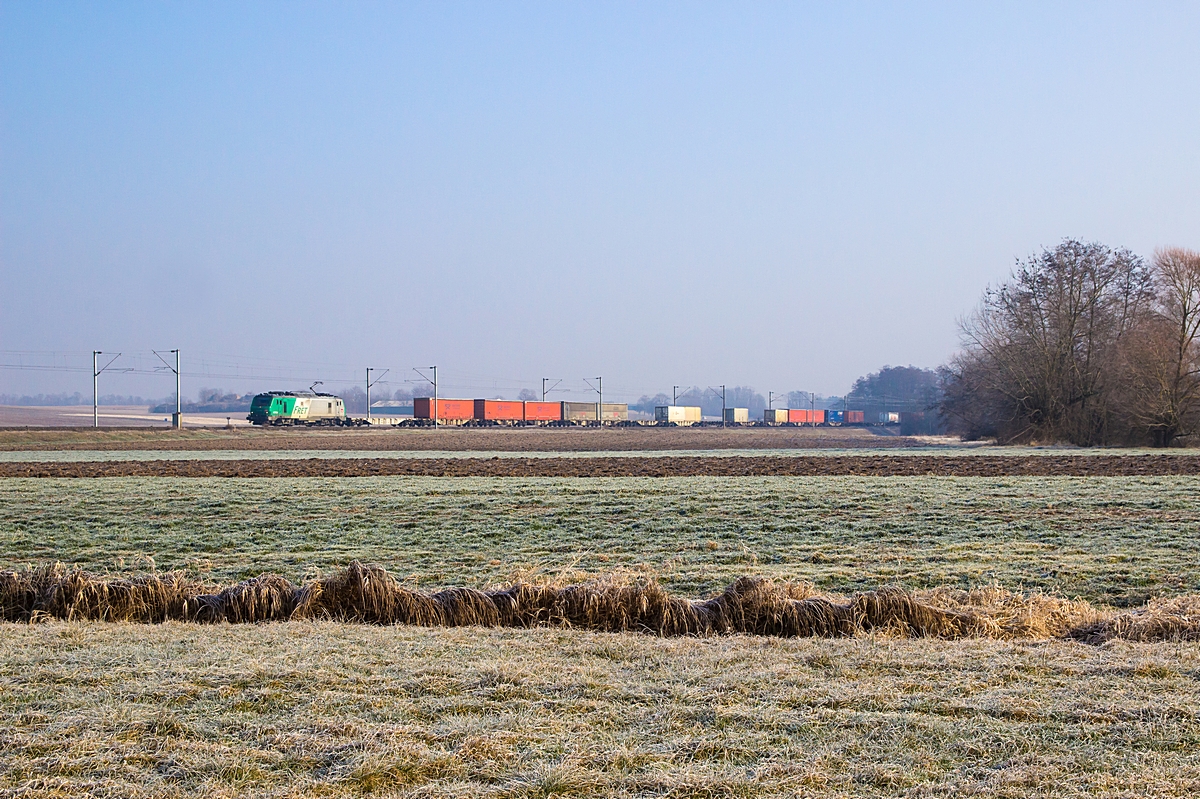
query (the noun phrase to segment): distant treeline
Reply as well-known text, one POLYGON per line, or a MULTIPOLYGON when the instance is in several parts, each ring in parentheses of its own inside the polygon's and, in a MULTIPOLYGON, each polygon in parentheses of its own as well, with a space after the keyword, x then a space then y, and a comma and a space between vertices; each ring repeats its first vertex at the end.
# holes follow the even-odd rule
MULTIPOLYGON (((73 393, 25 395, 7 394, 0 394, 0 405, 17 406, 61 406, 92 405, 92 396, 75 392, 73 393)), ((109 394, 99 396, 98 401, 99 405, 143 405, 156 400, 148 400, 139 396, 130 396, 109 394)))

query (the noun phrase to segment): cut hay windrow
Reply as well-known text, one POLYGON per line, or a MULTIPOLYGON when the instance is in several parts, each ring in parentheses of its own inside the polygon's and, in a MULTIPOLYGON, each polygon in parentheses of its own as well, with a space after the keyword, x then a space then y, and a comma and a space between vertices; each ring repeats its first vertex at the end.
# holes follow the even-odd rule
POLYGON ((810 586, 744 576, 710 599, 694 600, 672 597, 657 581, 613 575, 582 583, 559 586, 524 584, 484 591, 459 586, 428 594, 405 587, 381 566, 356 563, 300 586, 271 573, 222 588, 209 587, 176 571, 125 576, 97 575, 58 563, 0 573, 0 621, 27 622, 49 619, 137 622, 254 623, 315 619, 383 625, 513 627, 555 627, 597 631, 699 636, 739 634, 785 637, 840 637, 875 631, 903 637, 1037 639, 1069 639, 1097 645, 1118 639, 1148 642, 1200 639, 1200 594, 1152 600, 1142 608, 1121 612, 1041 594, 1020 594, 994 586, 968 591, 947 588, 913 591, 891 585, 845 597, 817 596, 810 586))

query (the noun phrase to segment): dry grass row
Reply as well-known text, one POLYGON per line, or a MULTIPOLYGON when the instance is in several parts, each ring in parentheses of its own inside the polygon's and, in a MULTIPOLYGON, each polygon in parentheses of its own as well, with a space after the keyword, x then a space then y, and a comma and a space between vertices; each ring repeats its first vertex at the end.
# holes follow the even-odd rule
POLYGON ((666 636, 748 634, 787 637, 838 637, 876 630, 913 637, 1021 639, 1067 638, 1097 644, 1118 638, 1145 642, 1200 640, 1200 594, 1153 600, 1141 608, 1123 613, 1042 594, 1021 594, 994 587, 965 591, 944 588, 914 592, 890 586, 844 598, 815 596, 810 586, 743 576, 710 600, 672 598, 657 582, 610 577, 567 586, 521 584, 489 591, 453 587, 430 595, 406 588, 380 566, 357 563, 299 587, 277 575, 264 575, 216 591, 177 572, 142 574, 128 577, 99 576, 58 563, 22 570, 0 572, 0 620, 31 621, 48 618, 157 623, 167 621, 251 623, 300 619, 323 619, 384 625, 518 627, 553 626, 615 632, 634 631, 666 636))

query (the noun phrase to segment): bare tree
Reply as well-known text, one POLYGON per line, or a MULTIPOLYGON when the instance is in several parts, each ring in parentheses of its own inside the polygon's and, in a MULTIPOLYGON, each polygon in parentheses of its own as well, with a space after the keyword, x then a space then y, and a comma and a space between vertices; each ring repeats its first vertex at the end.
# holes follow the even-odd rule
POLYGON ((1112 436, 1113 401, 1119 382, 1119 347, 1144 314, 1152 299, 1151 276, 1142 259, 1125 249, 1112 249, 1100 244, 1066 240, 1057 247, 1018 263, 1009 282, 997 289, 988 289, 977 312, 962 323, 964 350, 952 365, 942 412, 950 419, 964 419, 976 413, 962 404, 980 402, 992 414, 991 427, 1005 440, 1063 440, 1085 445, 1104 443, 1112 436))
POLYGON ((1178 439, 1195 434, 1200 410, 1200 271, 1200 253, 1179 248, 1170 248, 1156 251, 1152 272, 1154 296, 1153 306, 1122 347, 1124 397, 1121 404, 1126 422, 1134 438, 1147 437, 1155 446, 1169 446, 1178 439))

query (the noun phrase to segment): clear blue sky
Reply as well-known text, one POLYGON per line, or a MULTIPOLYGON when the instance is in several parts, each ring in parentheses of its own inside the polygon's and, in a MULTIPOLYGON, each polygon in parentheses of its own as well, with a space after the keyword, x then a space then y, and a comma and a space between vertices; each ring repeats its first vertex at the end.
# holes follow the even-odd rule
MULTIPOLYGON (((1200 6, 1195 3, 437 3, 2 3, 0 20, 0 349, 47 351, 184 349, 187 376, 185 394, 204 384, 243 390, 299 385, 219 377, 233 369, 350 379, 368 364, 411 375, 410 367, 438 363, 448 396, 537 386, 541 377, 605 376, 606 396, 631 398, 682 384, 752 384, 760 390, 843 392, 856 377, 886 364, 938 365, 957 347, 956 320, 1022 256, 1071 236, 1129 247, 1148 257, 1157 245, 1200 246, 1200 6)), ((0 392, 91 391, 89 374, 0 369, 0 392)), ((165 396, 173 387, 165 379, 113 375, 107 390, 165 396)))

